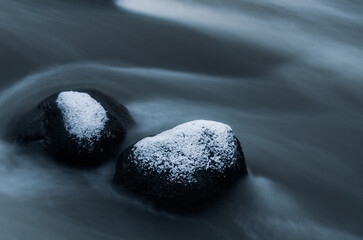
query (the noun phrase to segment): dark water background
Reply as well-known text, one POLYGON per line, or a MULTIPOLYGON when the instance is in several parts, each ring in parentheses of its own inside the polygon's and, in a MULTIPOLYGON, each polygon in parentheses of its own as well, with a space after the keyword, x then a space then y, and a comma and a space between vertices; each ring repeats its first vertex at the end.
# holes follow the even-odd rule
POLYGON ((242 143, 251 175, 226 196, 200 212, 180 215, 159 211, 129 195, 116 192, 111 183, 114 167, 113 162, 93 171, 82 171, 60 167, 45 156, 35 156, 0 140, 0 240, 96 239, 277 239, 355 240, 363 237, 363 70, 363 3, 357 0, 256 0, 122 0, 114 2, 105 0, 0 0, 0 135, 4 134, 14 118, 25 112, 46 97, 59 90, 90 87, 106 92, 128 107, 138 124, 129 135, 123 147, 144 136, 162 131, 185 121, 197 119, 209 119, 229 123, 242 143))

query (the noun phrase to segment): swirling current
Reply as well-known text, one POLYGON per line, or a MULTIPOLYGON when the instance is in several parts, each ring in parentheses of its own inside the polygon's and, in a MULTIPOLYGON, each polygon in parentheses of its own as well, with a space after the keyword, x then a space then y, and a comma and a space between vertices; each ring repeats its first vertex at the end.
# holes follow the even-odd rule
POLYGON ((363 67, 363 3, 357 0, 258 0, 184 0, 0 0, 0 239, 9 240, 72 239, 76 240, 133 239, 276 239, 357 240, 363 238, 363 67), (250 174, 222 198, 201 211, 187 214, 175 214, 156 209, 133 196, 115 189, 111 182, 114 171, 114 161, 94 170, 81 170, 58 166, 48 157, 30 153, 6 141, 3 137, 15 118, 37 105, 40 101, 58 91, 74 88, 95 88, 110 95, 126 106, 137 123, 128 135, 123 148, 148 135, 158 133, 190 120, 205 119, 224 122, 231 126, 242 144, 250 174))

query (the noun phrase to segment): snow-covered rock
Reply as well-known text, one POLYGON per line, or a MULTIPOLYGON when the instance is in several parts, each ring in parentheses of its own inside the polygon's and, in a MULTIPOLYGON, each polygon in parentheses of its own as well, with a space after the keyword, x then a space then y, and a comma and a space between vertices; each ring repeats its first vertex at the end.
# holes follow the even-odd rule
POLYGON ((51 155, 62 162, 78 166, 94 167, 100 164, 109 158, 116 150, 124 138, 127 129, 133 122, 126 108, 111 98, 98 91, 92 90, 86 90, 84 91, 65 91, 57 93, 44 100, 33 110, 24 117, 20 118, 15 125, 15 138, 17 142, 39 146, 51 155))
POLYGON ((87 93, 72 91, 67 91, 59 93, 56 102, 58 107, 61 111, 63 118, 64 124, 66 129, 79 143, 84 145, 92 151, 94 143, 100 140, 102 131, 103 131, 108 120, 107 113, 103 106, 88 94, 87 93))
POLYGON ((124 151, 118 161, 114 180, 116 184, 123 185, 128 189, 154 201, 158 206, 176 208, 191 208, 206 201, 219 193, 225 188, 247 173, 243 152, 239 142, 229 125, 217 122, 202 120, 198 120, 182 124, 155 136, 144 138, 124 151))

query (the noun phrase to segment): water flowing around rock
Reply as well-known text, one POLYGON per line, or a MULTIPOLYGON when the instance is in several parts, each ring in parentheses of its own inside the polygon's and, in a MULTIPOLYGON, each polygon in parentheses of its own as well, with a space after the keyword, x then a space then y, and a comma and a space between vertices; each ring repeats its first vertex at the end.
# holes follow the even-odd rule
POLYGON ((363 69, 363 36, 362 1, 356 0, 223 0, 30 0, 0 0, 0 239, 52 240, 147 239, 273 239, 355 240, 363 237, 362 149, 363 141, 363 69), (243 147, 249 171, 248 177, 212 206, 194 215, 177 215, 158 211, 126 192, 118 192, 111 183, 115 168, 115 161, 90 171, 81 171, 58 166, 46 155, 40 156, 8 144, 3 137, 13 124, 12 120, 21 116, 54 93, 72 89, 96 89, 107 94, 128 108, 136 123, 123 144, 125 148, 145 137, 157 134, 180 124, 197 119, 208 119, 229 124, 243 147))

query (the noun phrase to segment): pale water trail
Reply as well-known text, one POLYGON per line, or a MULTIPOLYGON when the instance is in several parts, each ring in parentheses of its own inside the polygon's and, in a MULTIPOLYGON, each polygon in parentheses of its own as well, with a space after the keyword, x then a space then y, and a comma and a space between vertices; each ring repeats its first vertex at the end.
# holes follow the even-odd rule
POLYGON ((360 63, 363 58, 363 50, 360 44, 363 34, 363 18, 361 13, 362 7, 357 4, 350 4, 347 0, 345 6, 343 1, 325 1, 321 0, 297 1, 283 1, 279 0, 269 1, 245 1, 237 0, 219 1, 211 0, 201 1, 157 0, 141 0, 137 1, 127 0, 114 0, 120 7, 144 14, 177 22, 210 34, 233 41, 245 40, 254 44, 277 50, 281 53, 295 54, 296 58, 310 65, 335 70, 339 73, 349 71, 349 75, 362 76, 360 63))
POLYGON ((111 182, 114 171, 114 161, 92 171, 83 171, 59 166, 47 156, 39 156, 1 140, 0 145, 0 239, 265 239, 362 239, 363 205, 362 153, 363 119, 362 71, 359 66, 362 59, 360 1, 311 1, 307 2, 283 1, 203 1, 184 1, 179 14, 171 14, 171 6, 180 6, 180 2, 164 0, 119 1, 117 6, 105 1, 5 0, 0 2, 0 38, 1 52, 0 135, 4 136, 13 118, 19 116, 38 104, 41 100, 57 91, 76 88, 94 88, 109 94, 127 107, 137 123, 128 135, 123 148, 145 136, 157 133, 189 120, 206 119, 221 121, 231 125, 242 144, 246 157, 250 175, 225 196, 199 212, 186 214, 175 214, 157 210, 136 198, 114 188, 111 182), (240 19, 249 24, 237 24, 240 19))

